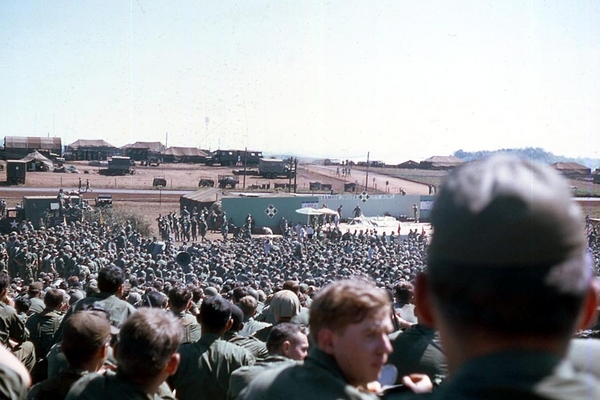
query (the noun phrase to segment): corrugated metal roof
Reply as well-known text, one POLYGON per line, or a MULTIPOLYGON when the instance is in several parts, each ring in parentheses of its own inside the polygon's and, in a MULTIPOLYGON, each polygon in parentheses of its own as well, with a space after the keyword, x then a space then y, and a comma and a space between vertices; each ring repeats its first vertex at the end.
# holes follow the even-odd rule
POLYGON ((56 150, 60 150, 62 146, 61 138, 57 137, 32 137, 10 136, 5 136, 5 148, 11 149, 33 149, 56 150))

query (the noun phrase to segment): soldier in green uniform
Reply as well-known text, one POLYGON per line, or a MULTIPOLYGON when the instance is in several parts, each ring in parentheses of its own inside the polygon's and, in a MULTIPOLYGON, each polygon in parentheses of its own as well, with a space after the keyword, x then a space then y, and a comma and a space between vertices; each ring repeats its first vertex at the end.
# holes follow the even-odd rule
POLYGON ((308 338, 306 333, 306 329, 297 325, 290 323, 282 323, 273 327, 267 339, 266 345, 268 350, 268 356, 263 360, 259 360, 253 365, 241 367, 232 373, 230 380, 228 395, 228 399, 237 399, 241 391, 255 378, 260 374, 264 372, 295 365, 298 361, 302 361, 306 358, 309 346, 308 338))
POLYGON ((167 377, 172 375, 178 368, 180 357, 177 351, 182 339, 182 332, 180 324, 175 317, 161 309, 141 308, 124 323, 119 332, 119 340, 116 346, 115 351, 118 365, 116 375, 110 374, 88 374, 76 382, 68 393, 67 400, 94 399, 102 400, 107 399, 150 400, 164 398, 166 394, 160 395, 159 390, 167 377))
POLYGON ((367 385, 378 379, 381 370, 392 350, 388 335, 393 329, 391 321, 391 305, 387 293, 368 281, 360 279, 348 279, 331 283, 319 292, 314 298, 310 308, 310 335, 315 346, 310 348, 308 356, 302 365, 286 368, 277 373, 262 374, 254 379, 246 389, 240 393, 240 398, 249 400, 302 399, 377 399, 376 395, 368 390, 367 385))
POLYGON ((169 300, 169 306, 170 310, 178 319, 183 327, 183 338, 182 343, 192 343, 198 341, 201 336, 201 328, 197 321, 196 317, 192 315, 189 311, 192 301, 192 293, 190 289, 182 285, 177 285, 171 289, 168 296, 169 300))
POLYGON ((39 400, 64 399, 75 382, 85 375, 98 371, 103 365, 108 355, 111 336, 111 328, 107 315, 100 311, 78 311, 65 323, 63 339, 61 346, 62 351, 68 363, 68 368, 57 375, 32 387, 28 395, 28 400, 39 400))
POLYGON ((114 265, 108 265, 100 270, 98 274, 98 288, 100 292, 84 298, 74 303, 65 316, 55 336, 55 343, 61 340, 62 334, 62 327, 72 313, 84 309, 89 305, 97 302, 108 311, 112 325, 118 328, 124 323, 126 319, 134 313, 136 309, 130 304, 120 298, 124 289, 124 283, 125 277, 122 269, 114 265))
POLYGON ((13 306, 14 302, 8 295, 8 290, 10 278, 6 273, 0 273, 0 345, 10 348, 20 361, 24 363, 28 370, 31 371, 36 363, 34 345, 29 340, 29 332, 13 306))
POLYGON ((15 256, 15 261, 17 265, 18 269, 18 276, 25 280, 32 279, 37 275, 37 256, 33 253, 29 252, 27 245, 24 245, 17 253, 15 256))
POLYGON ((243 328, 243 312, 235 303, 232 307, 232 326, 224 335, 224 340, 244 348, 250 352, 256 360, 263 359, 268 356, 267 348, 265 342, 262 341, 252 336, 244 336, 239 333, 243 328))
POLYGON ((577 372, 566 356, 571 335, 578 329, 586 327, 595 317, 598 289, 594 282, 592 264, 588 254, 582 213, 571 197, 567 182, 552 168, 507 156, 496 156, 482 161, 470 163, 452 172, 446 179, 432 210, 433 236, 428 251, 428 271, 416 279, 416 300, 420 322, 439 328, 442 344, 447 357, 450 376, 440 389, 431 394, 433 398, 488 399, 600 399, 600 383, 595 377, 577 372))
POLYGON ((46 292, 44 299, 45 308, 42 312, 31 315, 27 321, 26 326, 30 333, 31 340, 34 345, 37 358, 36 366, 32 372, 33 383, 37 383, 47 378, 47 373, 48 365, 46 357, 53 343, 55 333, 58 329, 63 317, 62 313, 60 312, 64 302, 64 297, 62 292, 57 289, 51 289, 46 292))
POLYGON ((0 399, 11 399, 18 400, 25 399, 27 393, 27 389, 31 383, 31 379, 26 368, 9 350, 2 346, 0 346, 0 399))
POLYGON ((219 295, 205 298, 200 308, 199 318, 202 331, 202 337, 198 342, 185 344, 180 347, 181 361, 178 371, 168 380, 172 389, 176 390, 178 400, 225 400, 229 385, 230 376, 233 371, 242 366, 253 364, 256 360, 246 349, 221 339, 231 325, 231 303, 219 295))

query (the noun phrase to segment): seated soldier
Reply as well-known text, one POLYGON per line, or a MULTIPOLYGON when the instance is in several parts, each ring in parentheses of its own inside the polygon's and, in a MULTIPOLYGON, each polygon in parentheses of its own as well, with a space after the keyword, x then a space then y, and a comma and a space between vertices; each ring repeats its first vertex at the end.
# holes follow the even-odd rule
POLYGON ((6 348, 0 344, 0 399, 22 399, 26 397, 27 389, 32 382, 26 367, 6 348))
POLYGON ((294 365, 296 361, 302 361, 306 358, 309 346, 308 338, 306 333, 306 329, 297 325, 290 323, 282 323, 273 327, 267 339, 266 345, 268 352, 268 356, 263 360, 257 361, 254 365, 242 367, 233 372, 231 376, 228 395, 228 399, 236 399, 241 391, 257 376, 266 371, 271 371, 276 368, 283 368, 287 366, 294 365))
POLYGON ((232 315, 231 313, 232 324, 229 330, 224 335, 224 340, 244 348, 250 352, 255 359, 263 359, 268 356, 268 351, 265 342, 262 341, 252 336, 243 336, 239 333, 244 326, 243 319, 243 312, 235 303, 232 307, 232 315))
POLYGON ((200 339, 201 335, 201 328, 197 321, 196 317, 189 312, 192 302, 192 293, 190 289, 183 285, 177 285, 170 290, 168 295, 170 311, 178 318, 183 327, 184 336, 183 337, 182 343, 194 342, 200 339))
POLYGON ((176 318, 160 309, 141 308, 125 321, 120 329, 118 342, 115 348, 115 354, 117 361, 117 374, 89 374, 76 382, 69 392, 67 400, 81 399, 104 399, 108 398, 119 399, 159 399, 158 391, 168 376, 174 374, 178 367, 180 357, 177 351, 182 339, 182 329, 176 318))
POLYGON ((443 347, 447 357, 450 376, 441 388, 432 394, 434 398, 487 399, 600 399, 600 383, 593 376, 577 372, 566 358, 570 338, 577 329, 586 327, 595 316, 598 291, 594 283, 581 212, 571 197, 567 182, 553 168, 507 156, 495 156, 483 161, 470 163, 453 171, 446 179, 432 210, 433 235, 428 251, 428 271, 418 277, 416 285, 416 300, 420 323, 439 328, 443 347))
POLYGON ((106 314, 96 311, 81 311, 73 314, 65 324, 63 334, 63 339, 61 343, 61 349, 68 363, 68 369, 49 379, 33 386, 29 393, 28 398, 38 400, 65 399, 72 385, 83 376, 89 373, 98 371, 102 366, 108 356, 111 337, 111 326, 106 314))
POLYGON ((310 309, 310 336, 315 346, 310 349, 308 356, 302 365, 286 368, 277 373, 262 374, 254 379, 247 388, 242 391, 240 398, 249 400, 258 399, 266 400, 275 399, 377 399, 375 395, 367 391, 367 384, 378 379, 381 369, 387 360, 387 356, 392 350, 388 335, 392 330, 390 301, 386 292, 376 287, 373 283, 358 278, 333 282, 320 291, 313 299, 310 309))
POLYGON ((246 349, 231 343, 222 340, 224 334, 232 326, 231 312, 232 304, 221 296, 211 296, 206 298, 201 305, 199 319, 201 326, 202 335, 199 341, 182 345, 180 349, 181 357, 181 364, 179 370, 169 380, 172 389, 176 390, 178 400, 200 400, 204 399, 213 400, 225 399, 228 390, 231 373, 241 366, 253 364, 255 359, 246 349))
POLYGON ((35 350, 32 342, 28 341, 29 337, 29 333, 24 323, 19 317, 14 307, 14 302, 8 293, 10 278, 8 274, 1 272, 0 275, 0 344, 10 348, 13 354, 22 362, 23 362, 29 371, 33 370, 36 360, 35 350))
POLYGON ((32 377, 34 384, 47 378, 48 363, 46 357, 51 347, 54 340, 54 336, 63 318, 61 311, 64 305, 64 299, 63 292, 57 289, 49 289, 46 293, 43 300, 46 307, 41 312, 31 315, 27 321, 26 326, 30 333, 30 340, 34 345, 37 358, 36 365, 32 372, 32 377))

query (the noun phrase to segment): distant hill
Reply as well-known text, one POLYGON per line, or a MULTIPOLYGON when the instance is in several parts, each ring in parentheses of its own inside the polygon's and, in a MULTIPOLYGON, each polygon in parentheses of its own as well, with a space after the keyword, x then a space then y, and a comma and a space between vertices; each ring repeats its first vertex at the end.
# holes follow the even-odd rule
POLYGON ((548 164, 552 164, 558 162, 575 162, 586 166, 592 169, 592 171, 600 167, 600 159, 586 158, 570 158, 556 155, 541 148, 529 148, 515 149, 503 149, 492 151, 482 150, 484 151, 470 152, 466 152, 461 149, 453 153, 454 156, 465 161, 471 161, 480 159, 498 153, 506 153, 515 155, 519 157, 529 159, 548 164))

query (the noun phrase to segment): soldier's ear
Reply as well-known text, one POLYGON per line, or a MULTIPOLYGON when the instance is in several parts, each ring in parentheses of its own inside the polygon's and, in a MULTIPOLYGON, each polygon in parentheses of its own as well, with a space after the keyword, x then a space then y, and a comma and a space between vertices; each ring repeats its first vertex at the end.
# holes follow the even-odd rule
POLYGON ((600 282, 596 279, 592 279, 592 280, 582 304, 579 318, 578 323, 577 329, 588 329, 593 323, 597 319, 598 313, 598 309, 600 290, 600 282))
POLYGON ((318 334, 317 339, 317 347, 321 350, 327 354, 333 354, 334 350, 335 338, 335 332, 328 328, 321 328, 318 334))
POLYGON ((178 368, 180 361, 180 354, 178 353, 174 353, 169 360, 166 367, 165 368, 165 373, 167 373, 169 377, 170 376, 174 375, 176 372, 178 368))
POLYGON ((230 318, 227 323, 225 328, 225 332, 226 331, 230 330, 233 324, 233 320, 234 319, 230 318))
POLYGON ((291 343, 287 340, 286 340, 282 343, 281 350, 282 355, 286 356, 287 357, 289 352, 290 346, 291 348, 291 343))
POLYGON ((415 313, 416 313, 420 324, 433 328, 435 328, 435 321, 431 296, 428 285, 428 280, 426 274, 421 273, 417 277, 415 284, 415 313))

